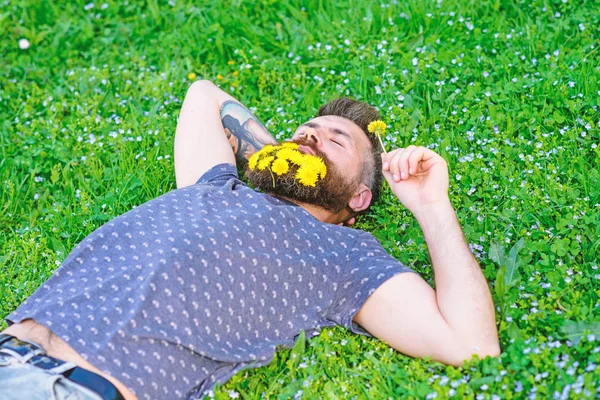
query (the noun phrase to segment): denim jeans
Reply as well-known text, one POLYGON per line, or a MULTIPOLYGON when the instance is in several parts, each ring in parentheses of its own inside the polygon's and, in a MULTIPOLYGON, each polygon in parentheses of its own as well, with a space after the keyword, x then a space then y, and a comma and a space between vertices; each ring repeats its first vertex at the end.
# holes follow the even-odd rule
POLYGON ((59 373, 63 371, 45 370, 38 368, 31 364, 22 363, 19 359, 11 355, 0 353, 0 399, 7 400, 102 400, 101 396, 82 386, 69 380, 59 373))

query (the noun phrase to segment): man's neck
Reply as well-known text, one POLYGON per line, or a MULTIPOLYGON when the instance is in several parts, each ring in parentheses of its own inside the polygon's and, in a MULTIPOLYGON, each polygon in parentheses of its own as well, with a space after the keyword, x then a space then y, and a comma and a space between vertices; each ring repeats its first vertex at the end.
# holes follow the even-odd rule
POLYGON ((293 203, 301 207, 315 218, 322 222, 326 223, 337 224, 344 221, 343 216, 340 214, 344 211, 335 214, 321 207, 308 203, 304 203, 287 197, 279 196, 274 196, 276 197, 284 199, 289 202, 293 203))

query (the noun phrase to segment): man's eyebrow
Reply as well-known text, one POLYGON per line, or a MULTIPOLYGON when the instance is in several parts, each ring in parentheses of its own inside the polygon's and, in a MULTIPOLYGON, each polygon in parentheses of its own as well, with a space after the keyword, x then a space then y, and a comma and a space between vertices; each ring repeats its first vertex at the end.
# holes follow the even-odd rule
MULTIPOLYGON (((326 128, 329 130, 335 133, 343 136, 347 139, 352 143, 353 143, 353 139, 351 135, 347 132, 341 129, 337 128, 326 128)), ((304 126, 310 127, 315 129, 320 127, 320 125, 314 122, 307 122, 303 124, 302 123, 301 127, 304 126)))

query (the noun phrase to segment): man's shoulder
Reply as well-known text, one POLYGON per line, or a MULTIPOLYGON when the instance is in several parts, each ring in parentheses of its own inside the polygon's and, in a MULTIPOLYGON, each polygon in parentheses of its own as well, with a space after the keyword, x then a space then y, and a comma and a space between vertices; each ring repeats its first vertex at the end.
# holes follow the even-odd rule
POLYGON ((196 185, 210 184, 214 183, 225 182, 231 179, 235 179, 239 180, 239 175, 236 166, 230 163, 221 163, 215 165, 209 169, 196 181, 196 185))

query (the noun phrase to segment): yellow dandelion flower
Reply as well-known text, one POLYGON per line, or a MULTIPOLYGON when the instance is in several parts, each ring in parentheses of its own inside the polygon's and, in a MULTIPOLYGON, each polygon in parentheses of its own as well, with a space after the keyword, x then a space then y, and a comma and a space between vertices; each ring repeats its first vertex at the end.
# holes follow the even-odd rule
POLYGON ((282 148, 298 149, 299 145, 297 143, 293 142, 285 142, 280 144, 282 148))
POLYGON ((190 72, 187 77, 189 81, 190 80, 192 81, 195 80, 196 80, 197 76, 194 72, 190 72))
POLYGON ((385 123, 384 122, 380 120, 375 120, 377 121, 373 121, 368 125, 367 129, 370 133, 375 134, 378 138, 380 143, 383 150, 387 153, 381 137, 384 134, 387 127, 385 123))
POLYGON ((303 157, 303 162, 304 160, 303 166, 304 166, 312 170, 318 171, 320 167, 319 163, 320 159, 318 157, 307 154, 306 153, 303 157))
POLYGON ((239 72, 237 71, 235 71, 231 74, 235 77, 237 77, 239 74, 239 72))
POLYGON ((228 63, 228 65, 234 65, 235 63, 235 61, 233 60, 229 60, 228 63))
POLYGON ((262 157, 267 155, 273 152, 274 148, 272 145, 266 145, 258 151, 252 154, 251 158, 254 157, 256 157, 256 161, 260 160, 262 157))
POLYGON ((260 151, 261 154, 267 154, 272 152, 276 149, 275 146, 268 144, 264 146, 263 146, 260 151))
POLYGON ((281 175, 287 173, 289 169, 289 165, 284 159, 278 158, 273 162, 273 163, 271 167, 271 171, 278 175, 281 175))
POLYGON ((320 165, 316 162, 314 162, 307 166, 311 172, 318 176, 320 171, 320 165))
POLYGON ((277 158, 283 159, 286 160, 290 160, 295 157, 294 156, 296 152, 293 150, 289 148, 283 148, 277 152, 277 158))
POLYGON ((291 148, 283 148, 277 152, 277 157, 289 161, 298 166, 304 165, 304 161, 303 154, 298 151, 291 148))
POLYGON ((260 153, 258 152, 253 153, 248 160, 248 166, 250 170, 254 170, 256 168, 260 155, 260 153))
POLYGON ((375 134, 380 135, 384 133, 387 127, 385 123, 384 122, 380 120, 375 120, 377 121, 372 121, 368 126, 368 131, 375 134))
POLYGON ((220 74, 218 74, 217 77, 218 80, 222 80, 223 78, 224 77, 220 74))
POLYGON ((321 157, 308 154, 306 154, 305 157, 307 161, 306 162, 313 166, 316 170, 321 171, 326 170, 326 167, 324 162, 321 157))
POLYGON ((319 158, 320 163, 319 164, 318 172, 320 176, 321 179, 325 178, 327 174, 327 169, 325 163, 321 160, 319 158))
POLYGON ((303 166, 298 169, 295 177, 302 185, 314 187, 316 184, 318 177, 317 171, 309 167, 303 166))
POLYGON ((264 158, 258 162, 258 168, 259 170, 263 170, 269 167, 274 158, 274 156, 269 156, 264 158))

